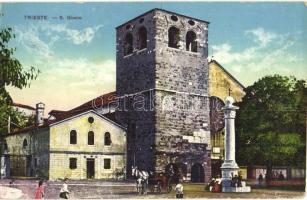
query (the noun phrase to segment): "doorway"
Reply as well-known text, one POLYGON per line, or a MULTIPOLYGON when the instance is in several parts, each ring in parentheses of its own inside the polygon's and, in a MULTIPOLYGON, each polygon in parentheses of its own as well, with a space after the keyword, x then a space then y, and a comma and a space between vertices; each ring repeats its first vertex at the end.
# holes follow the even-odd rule
POLYGON ((88 158, 87 161, 87 179, 94 179, 95 177, 95 159, 92 159, 88 158))
POLYGON ((191 169, 191 182, 198 183, 204 182, 204 169, 202 165, 198 163, 197 163, 193 165, 191 169))

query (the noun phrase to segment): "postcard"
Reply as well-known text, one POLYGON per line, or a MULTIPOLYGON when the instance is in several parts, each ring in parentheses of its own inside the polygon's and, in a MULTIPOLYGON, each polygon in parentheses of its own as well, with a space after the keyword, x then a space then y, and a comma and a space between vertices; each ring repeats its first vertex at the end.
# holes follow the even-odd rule
POLYGON ((304 198, 306 180, 307 44, 306 23, 307 19, 306 2, 147 2, 0 2, 0 159, 0 199, 69 199, 125 199, 146 198, 163 199, 182 198, 263 198, 304 198))

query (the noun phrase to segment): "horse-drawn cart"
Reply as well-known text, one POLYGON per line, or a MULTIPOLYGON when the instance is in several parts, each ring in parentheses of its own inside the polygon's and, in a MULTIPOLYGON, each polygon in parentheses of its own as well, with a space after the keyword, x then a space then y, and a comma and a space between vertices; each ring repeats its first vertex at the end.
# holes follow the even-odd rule
POLYGON ((136 180, 136 185, 137 191, 141 194, 147 194, 147 192, 148 188, 151 192, 155 192, 159 193, 164 192, 169 192, 172 190, 173 176, 170 176, 166 173, 150 173, 146 171, 140 170, 136 167, 132 167, 132 176, 134 176, 136 180))
POLYGON ((152 192, 156 192, 161 193, 163 191, 168 191, 168 180, 167 182, 168 178, 162 173, 158 173, 160 174, 155 174, 151 177, 150 178, 150 183, 152 190, 152 192))

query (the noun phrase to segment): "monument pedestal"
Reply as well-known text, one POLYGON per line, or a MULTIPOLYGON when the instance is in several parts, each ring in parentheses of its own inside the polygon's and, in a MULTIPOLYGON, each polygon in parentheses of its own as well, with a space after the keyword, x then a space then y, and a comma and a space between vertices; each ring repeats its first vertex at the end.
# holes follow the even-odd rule
POLYGON ((240 187, 236 186, 238 187, 231 186, 232 183, 231 180, 222 180, 222 192, 236 192, 240 193, 251 192, 251 188, 250 186, 246 186, 246 182, 244 181, 241 182, 241 186, 240 187))
POLYGON ((222 175, 222 180, 230 180, 236 175, 238 175, 238 172, 239 168, 236 162, 232 160, 224 160, 224 162, 221 167, 222 175))
POLYGON ((231 161, 225 161, 222 166, 221 168, 222 172, 222 192, 236 192, 240 193, 251 192, 251 188, 250 186, 246 186, 246 182, 245 181, 241 181, 241 185, 239 188, 238 186, 236 187, 232 186, 232 177, 239 174, 238 173, 239 168, 236 163, 237 162, 231 161))

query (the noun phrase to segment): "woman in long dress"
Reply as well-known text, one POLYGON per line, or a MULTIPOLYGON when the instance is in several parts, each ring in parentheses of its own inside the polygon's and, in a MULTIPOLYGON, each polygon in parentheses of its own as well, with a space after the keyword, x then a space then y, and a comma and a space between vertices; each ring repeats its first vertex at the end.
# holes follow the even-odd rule
POLYGON ((35 199, 43 199, 44 195, 44 193, 43 180, 40 180, 38 184, 38 187, 36 188, 35 195, 35 199))

